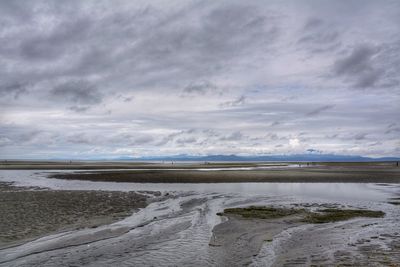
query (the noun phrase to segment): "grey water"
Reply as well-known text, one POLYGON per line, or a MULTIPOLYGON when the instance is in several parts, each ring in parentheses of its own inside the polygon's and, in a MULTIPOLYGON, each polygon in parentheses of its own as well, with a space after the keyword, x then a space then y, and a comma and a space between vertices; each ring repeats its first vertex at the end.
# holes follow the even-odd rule
MULTIPOLYGON (((58 190, 96 190, 119 191, 141 191, 182 192, 215 193, 226 193, 246 195, 285 196, 309 197, 325 199, 356 200, 381 200, 386 198, 387 194, 381 190, 377 190, 376 184, 364 183, 135 183, 99 182, 76 180, 51 179, 46 176, 50 173, 46 171, 30 170, 0 170, 0 181, 12 182, 18 186, 31 186, 47 188, 58 190)), ((389 186, 385 191, 391 190, 389 186)), ((74 170, 68 171, 73 172, 74 170)))

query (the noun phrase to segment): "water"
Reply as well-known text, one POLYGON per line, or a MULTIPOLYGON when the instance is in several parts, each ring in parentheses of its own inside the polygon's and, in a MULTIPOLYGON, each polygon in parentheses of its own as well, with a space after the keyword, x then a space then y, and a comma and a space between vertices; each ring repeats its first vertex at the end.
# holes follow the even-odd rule
POLYGON ((138 191, 185 192, 212 193, 226 193, 247 195, 286 196, 306 197, 311 198, 351 200, 366 200, 375 201, 385 199, 387 195, 383 190, 377 190, 377 185, 362 183, 195 183, 129 183, 99 182, 72 180, 51 179, 47 178, 48 173, 54 173, 50 172, 33 170, 0 170, 0 181, 8 181, 20 186, 35 186, 48 188, 58 190, 97 190, 120 191, 138 191))
MULTIPOLYGON (((399 213, 396 209, 386 203, 387 199, 400 190, 396 185, 388 185, 341 183, 237 183, 189 184, 126 183, 100 182, 47 179, 44 171, 0 171, 0 181, 13 182, 17 185, 46 187, 51 189, 76 190, 112 190, 131 191, 146 190, 168 192, 174 196, 164 201, 155 202, 124 220, 94 229, 83 229, 45 237, 16 247, 0 250, 0 266, 68 266, 72 265, 105 266, 236 266, 236 262, 230 262, 231 257, 217 248, 208 246, 213 229, 222 219, 215 214, 227 207, 254 205, 290 205, 296 203, 332 203, 354 207, 361 207, 385 211, 387 215, 382 221, 379 229, 372 228, 376 232, 398 227, 399 213)), ((263 246, 258 256, 253 259, 253 266, 270 266, 280 254, 280 250, 292 235, 306 230, 292 228, 283 232, 271 243, 263 246)), ((370 234, 371 228, 349 227, 348 233, 357 235, 361 238, 370 234)), ((329 242, 330 238, 338 243, 337 247, 341 247, 346 241, 345 237, 324 237, 329 242)), ((330 253, 324 250, 317 253, 330 253)), ((364 219, 368 222, 372 219, 364 219)))

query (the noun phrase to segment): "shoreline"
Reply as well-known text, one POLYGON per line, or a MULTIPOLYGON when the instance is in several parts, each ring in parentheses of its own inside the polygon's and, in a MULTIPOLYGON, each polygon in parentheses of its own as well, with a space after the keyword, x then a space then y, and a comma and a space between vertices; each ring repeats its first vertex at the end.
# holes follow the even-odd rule
POLYGON ((220 170, 216 171, 174 170, 137 170, 131 171, 127 170, 113 171, 106 171, 74 172, 49 174, 48 178, 64 179, 69 180, 77 180, 111 182, 153 183, 229 183, 252 182, 258 182, 307 183, 400 183, 400 168, 384 167, 355 167, 351 166, 327 167, 288 168, 260 170, 220 170))
POLYGON ((113 170, 117 169, 132 170, 148 169, 167 170, 171 169, 192 170, 198 168, 208 169, 217 168, 244 167, 256 167, 269 166, 282 167, 284 168, 291 165, 300 165, 302 168, 307 166, 314 167, 318 166, 328 168, 345 167, 368 168, 393 168, 398 167, 394 161, 371 162, 300 162, 296 161, 290 162, 221 162, 173 162, 165 161, 164 163, 160 162, 151 162, 107 161, 39 161, 18 161, 2 160, 0 163, 0 170, 93 170, 106 169, 113 170))

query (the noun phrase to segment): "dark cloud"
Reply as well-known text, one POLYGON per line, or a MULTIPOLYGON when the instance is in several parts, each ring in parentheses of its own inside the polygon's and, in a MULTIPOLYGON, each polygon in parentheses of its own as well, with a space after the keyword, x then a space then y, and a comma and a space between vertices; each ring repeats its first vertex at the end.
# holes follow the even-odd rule
POLYGON ((310 153, 322 153, 322 151, 315 149, 307 149, 306 151, 310 153))
POLYGON ((53 60, 64 55, 65 52, 79 49, 80 48, 75 46, 84 39, 89 29, 90 23, 86 17, 75 21, 63 21, 48 33, 40 33, 24 40, 20 46, 20 55, 26 60, 53 60))
MULTIPOLYGON (((50 96, 51 98, 61 102, 77 104, 82 105, 90 105, 99 104, 102 100, 103 96, 94 85, 88 82, 81 80, 76 81, 69 81, 61 84, 53 88, 50 92, 50 96)), ((75 105, 75 109, 80 109, 86 107, 76 107, 75 105)))
POLYGON ((69 109, 75 112, 84 112, 88 110, 90 108, 87 106, 70 106, 69 109))
POLYGON ((354 86, 364 88, 373 87, 378 81, 382 75, 383 71, 377 67, 373 59, 379 52, 379 49, 373 47, 368 45, 362 45, 355 47, 349 55, 336 61, 333 68, 336 75, 344 77, 350 79, 354 86))
POLYGON ((217 86, 212 83, 208 81, 202 80, 203 81, 195 82, 191 83, 183 89, 182 94, 183 96, 192 95, 197 95, 195 94, 204 95, 210 92, 217 92, 217 86))
POLYGON ((365 133, 359 133, 353 136, 355 137, 352 137, 356 140, 363 140, 367 138, 365 137, 369 134, 365 133))
POLYGON ((400 133, 400 126, 399 126, 395 123, 391 123, 393 124, 388 125, 386 130, 385 133, 385 134, 396 133, 400 133))
POLYGON ((367 45, 360 45, 362 46, 355 47, 351 53, 347 57, 340 59, 335 63, 334 68, 335 72, 340 75, 345 74, 356 75, 361 73, 367 70, 371 69, 371 60, 372 56, 376 54, 377 50, 367 45))
POLYGON ((183 131, 179 131, 181 132, 177 132, 169 134, 161 138, 161 140, 155 143, 157 144, 154 145, 158 146, 162 146, 167 144, 171 142, 178 136, 184 133, 183 131))
POLYGON ((317 108, 311 111, 306 114, 308 116, 314 116, 320 114, 320 113, 330 109, 332 109, 336 106, 334 105, 324 105, 324 106, 317 108))
POLYGON ((10 84, 0 85, 0 96, 4 96, 11 95, 14 99, 18 99, 19 97, 20 96, 28 92, 27 87, 27 85, 19 82, 15 82, 10 84))

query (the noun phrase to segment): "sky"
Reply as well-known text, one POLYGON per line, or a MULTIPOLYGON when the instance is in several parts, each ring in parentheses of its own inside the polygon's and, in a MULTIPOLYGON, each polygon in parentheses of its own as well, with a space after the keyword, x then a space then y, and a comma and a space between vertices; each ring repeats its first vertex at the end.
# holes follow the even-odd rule
POLYGON ((122 156, 142 157, 179 154, 198 155, 224 154, 253 155, 319 153, 379 157, 400 155, 400 1, 337 0, 253 1, 173 1, 90 0, 86 1, 33 1, 0 0, 0 159, 38 158, 116 158, 122 156))

